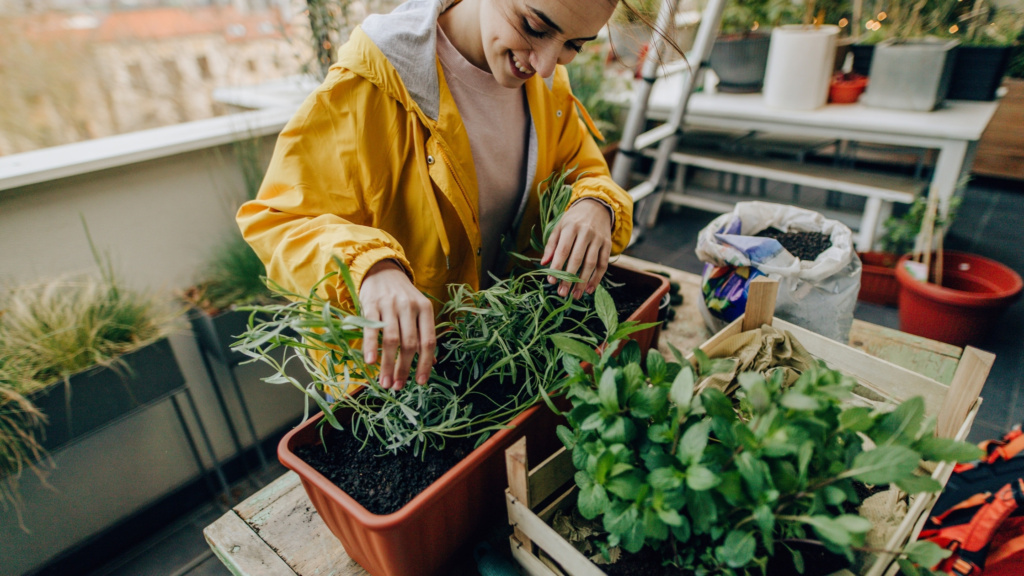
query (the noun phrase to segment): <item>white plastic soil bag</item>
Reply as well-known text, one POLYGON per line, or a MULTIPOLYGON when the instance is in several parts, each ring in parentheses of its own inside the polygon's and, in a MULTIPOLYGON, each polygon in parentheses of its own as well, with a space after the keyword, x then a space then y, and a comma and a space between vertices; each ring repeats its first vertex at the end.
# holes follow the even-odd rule
POLYGON ((749 280, 763 275, 780 282, 775 316, 845 344, 848 339, 860 285, 861 263, 855 252, 852 231, 840 222, 827 219, 817 212, 785 205, 760 202, 741 202, 729 213, 719 216, 699 233, 696 254, 705 264, 702 281, 703 301, 702 312, 709 327, 716 332, 741 315, 745 309, 749 280), (832 244, 812 261, 798 259, 774 239, 753 236, 771 227, 787 232, 818 232, 828 236, 832 244))

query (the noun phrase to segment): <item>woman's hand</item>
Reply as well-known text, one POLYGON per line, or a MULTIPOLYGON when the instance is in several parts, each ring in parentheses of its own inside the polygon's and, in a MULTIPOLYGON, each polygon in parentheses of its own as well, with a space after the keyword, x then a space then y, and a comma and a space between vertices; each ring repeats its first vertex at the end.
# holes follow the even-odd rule
POLYGON ((378 330, 382 331, 382 354, 380 370, 380 383, 383 388, 399 390, 403 388, 408 377, 414 355, 419 354, 416 381, 420 384, 426 384, 433 364, 436 344, 436 335, 433 307, 429 299, 416 289, 400 265, 390 260, 384 260, 372 266, 363 279, 359 292, 364 317, 370 320, 383 322, 386 326, 382 329, 364 328, 363 349, 365 363, 372 364, 377 362, 376 357, 378 330))
MULTIPOLYGON (((557 292, 562 296, 568 295, 571 289, 573 298, 580 298, 584 292, 592 293, 606 272, 612 245, 612 217, 608 208, 598 200, 590 199, 582 199, 571 205, 554 229, 546 245, 541 264, 556 270, 561 270, 578 275, 582 282, 575 285, 562 281, 557 292)), ((552 285, 557 281, 553 276, 547 279, 552 285)))

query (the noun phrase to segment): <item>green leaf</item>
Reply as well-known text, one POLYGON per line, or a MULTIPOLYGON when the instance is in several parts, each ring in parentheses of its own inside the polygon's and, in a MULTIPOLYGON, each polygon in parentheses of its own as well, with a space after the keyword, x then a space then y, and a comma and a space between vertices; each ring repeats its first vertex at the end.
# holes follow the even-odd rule
POLYGON ((647 358, 647 374, 651 379, 653 384, 657 384, 664 381, 667 370, 667 365, 663 356, 658 350, 652 348, 648 351, 647 358))
POLYGON ((866 407, 852 407, 841 412, 839 416, 839 421, 841 429, 849 430, 855 432, 865 432, 873 426, 874 422, 872 415, 873 409, 866 407))
POLYGON ((694 375, 692 369, 685 365, 676 377, 671 387, 669 397, 676 406, 685 407, 689 407, 694 394, 694 375))
POLYGON ((910 444, 915 438, 925 418, 925 405, 922 397, 916 396, 903 402, 893 411, 880 417, 873 428, 870 435, 873 440, 879 445, 890 443, 897 443, 910 444))
POLYGON ((686 516, 678 516, 680 521, 680 525, 674 525, 668 522, 665 523, 670 525, 670 530, 673 536, 678 542, 683 543, 688 541, 692 533, 690 522, 686 516))
POLYGON ((628 404, 631 414, 635 417, 644 419, 653 417, 657 414, 666 406, 667 402, 668 390, 665 388, 648 386, 644 385, 633 392, 629 399, 628 404))
POLYGON ((832 506, 838 506, 845 502, 847 498, 846 493, 841 489, 835 486, 826 486, 823 491, 823 495, 826 503, 832 506))
POLYGON ((672 509, 658 508, 655 511, 661 521, 665 524, 672 527, 679 527, 683 526, 685 518, 676 511, 672 509))
POLYGON ((758 415, 763 414, 769 409, 771 401, 770 394, 763 377, 756 373, 744 373, 739 376, 739 382, 745 393, 747 400, 753 412, 758 415))
POLYGON ((722 546, 717 547, 715 554, 717 559, 722 562, 733 568, 741 568, 746 566, 753 560, 757 545, 753 534, 749 532, 737 530, 733 530, 728 533, 722 546))
POLYGON ((632 421, 628 418, 620 416, 616 416, 606 421, 606 425, 600 430, 601 439, 610 443, 626 443, 632 440, 636 434, 636 428, 632 421))
POLYGON ((618 327, 618 315, 614 301, 608 292, 603 286, 599 284, 594 294, 594 298, 596 310, 599 317, 606 330, 606 334, 610 335, 615 333, 618 327))
POLYGON ((557 334, 549 337, 552 343, 558 348, 564 352, 592 365, 597 365, 600 359, 595 350, 587 344, 561 334, 557 334))
POLYGON ((663 444, 672 442, 674 438, 671 430, 667 423, 659 423, 651 426, 647 432, 648 439, 656 443, 663 444))
POLYGON ((835 521, 845 530, 852 534, 865 534, 873 528, 872 522, 865 518, 857 515, 849 514, 844 514, 835 518, 835 521))
POLYGON ((876 447, 875 449, 858 454, 854 459, 852 469, 842 475, 846 477, 851 477, 868 484, 886 484, 895 482, 911 476, 917 468, 919 461, 919 455, 912 450, 903 446, 893 445, 876 447))
POLYGON ((911 495, 926 492, 928 493, 942 491, 942 484, 930 477, 926 476, 910 476, 896 481, 897 486, 906 493, 911 495))
POLYGON ((646 387, 646 378, 640 365, 636 364, 627 364, 622 368, 623 376, 626 382, 626 389, 631 392, 646 387))
POLYGON ((598 390, 598 394, 602 407, 607 411, 611 413, 617 413, 619 410, 618 395, 618 389, 616 381, 618 370, 613 368, 608 368, 602 374, 598 390))
POLYGON ((901 576, 922 576, 921 570, 910 561, 904 558, 898 558, 897 563, 900 568, 900 572, 901 576))
POLYGON ((598 456, 596 466, 594 473, 594 481, 598 484, 604 484, 608 476, 616 462, 615 455, 610 451, 606 450, 598 456))
POLYGON ((961 463, 969 462, 980 459, 984 455, 984 451, 972 444, 947 438, 927 437, 915 443, 914 448, 921 453, 923 459, 937 462, 942 461, 949 461, 961 463))
POLYGON ((951 551, 940 546, 933 542, 925 540, 918 540, 907 545, 903 551, 909 561, 921 566, 926 567, 930 569, 951 555, 951 551))
POLYGON ((615 495, 624 500, 634 501, 639 495, 644 482, 638 473, 634 472, 613 477, 606 482, 605 486, 607 491, 615 495))
POLYGON ((724 418, 730 422, 736 419, 736 415, 731 400, 722 392, 715 388, 706 388, 701 394, 701 401, 708 414, 714 417, 724 418))
POLYGON ((851 534, 837 521, 826 516, 803 517, 803 521, 812 526, 814 532, 827 544, 831 544, 836 548, 842 548, 850 546, 852 542, 851 534))
POLYGON ((736 464, 747 488, 748 494, 756 500, 764 489, 764 477, 762 470, 761 461, 748 452, 741 452, 736 459, 736 464))
POLYGON ((803 411, 808 411, 812 412, 817 410, 820 406, 819 401, 812 397, 794 390, 790 390, 782 395, 780 402, 784 407, 792 410, 803 411))
POLYGON ((662 541, 668 537, 668 527, 661 519, 657 512, 650 508, 645 508, 643 512, 643 527, 644 537, 649 540, 662 541))
POLYGON ((566 449, 571 450, 575 447, 577 439, 576 434, 566 426, 562 425, 558 425, 556 428, 556 434, 559 439, 566 448, 566 449))
POLYGON ((677 457, 680 462, 685 465, 699 462, 708 443, 711 421, 709 420, 704 420, 689 427, 684 433, 679 442, 677 450, 677 457))
POLYGON ((695 491, 706 491, 718 485, 720 480, 711 470, 699 464, 695 464, 688 467, 686 474, 687 487, 695 491))
POLYGON ((761 504, 755 508, 753 514, 760 530, 765 534, 770 534, 773 532, 775 524, 775 516, 770 507, 764 504, 761 504))
POLYGON ((593 519, 604 513, 609 505, 607 494, 603 486, 597 484, 593 484, 585 488, 581 487, 577 502, 577 506, 581 514, 588 519, 593 519))
POLYGON ((623 347, 618 356, 619 365, 624 366, 632 363, 641 364, 642 356, 639 344, 634 340, 629 340, 623 347))
POLYGON ((649 473, 647 479, 648 483, 656 490, 667 491, 676 489, 682 485, 683 479, 679 471, 673 468, 658 468, 649 473))

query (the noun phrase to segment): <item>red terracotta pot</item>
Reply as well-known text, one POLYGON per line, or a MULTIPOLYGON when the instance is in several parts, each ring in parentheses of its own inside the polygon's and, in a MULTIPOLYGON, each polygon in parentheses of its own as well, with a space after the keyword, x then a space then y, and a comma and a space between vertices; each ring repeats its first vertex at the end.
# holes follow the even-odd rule
MULTIPOLYGON (((308 420, 284 437, 278 447, 278 456, 283 465, 297 473, 314 507, 351 557, 373 576, 427 576, 443 574, 452 556, 466 543, 477 536, 484 525, 504 515, 503 492, 507 484, 503 450, 525 435, 528 439, 530 461, 540 462, 561 447, 554 430, 563 420, 544 406, 534 406, 510 422, 511 428, 494 433, 487 441, 398 511, 387 515, 374 515, 295 454, 298 447, 321 443, 316 426, 323 414, 308 420)), ((617 282, 624 282, 645 292, 653 290, 653 294, 628 318, 645 323, 656 322, 659 302, 669 289, 668 278, 612 265, 608 273, 617 282)), ((654 338, 654 327, 633 335, 645 353, 654 338)), ((344 425, 351 415, 340 411, 337 416, 344 425)))
POLYGON ((1024 282, 1016 272, 998 262, 971 254, 948 251, 944 253, 943 286, 917 281, 902 266, 909 256, 902 257, 896 267, 896 276, 901 288, 899 298, 900 330, 909 333, 960 346, 981 342, 1007 307, 1019 297, 1024 286, 1024 282))
POLYGON ((899 257, 894 254, 879 252, 858 252, 862 265, 861 285, 857 300, 885 306, 894 307, 898 306, 899 286, 895 276, 895 266, 899 257))
POLYGON ((829 91, 829 102, 837 104, 845 104, 857 102, 859 98, 866 88, 868 83, 868 78, 862 75, 853 73, 847 74, 837 73, 833 78, 829 91))

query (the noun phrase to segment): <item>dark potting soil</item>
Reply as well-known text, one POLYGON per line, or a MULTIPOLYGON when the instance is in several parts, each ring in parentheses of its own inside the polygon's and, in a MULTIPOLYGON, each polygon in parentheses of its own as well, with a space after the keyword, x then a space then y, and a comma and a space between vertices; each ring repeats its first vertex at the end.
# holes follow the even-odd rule
POLYGON ((784 232, 776 228, 770 227, 754 235, 756 236, 776 239, 788 251, 798 259, 812 261, 819 255, 831 246, 830 236, 816 232, 784 232))
POLYGON ((444 450, 431 452, 426 458, 415 456, 409 451, 399 454, 378 455, 373 449, 360 450, 360 444, 355 441, 348 430, 339 431, 326 425, 324 431, 326 450, 323 445, 307 445, 295 450, 298 456, 338 486, 372 513, 380 515, 390 514, 398 510, 468 455, 473 450, 473 442, 469 440, 448 442, 444 450))

